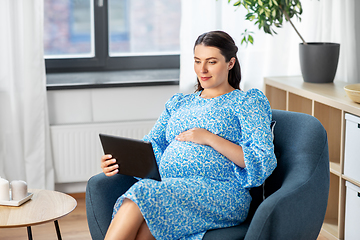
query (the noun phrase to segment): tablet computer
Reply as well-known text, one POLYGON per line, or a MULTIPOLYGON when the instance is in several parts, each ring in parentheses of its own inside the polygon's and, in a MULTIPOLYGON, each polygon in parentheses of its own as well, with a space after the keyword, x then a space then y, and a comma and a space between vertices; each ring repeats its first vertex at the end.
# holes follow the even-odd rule
POLYGON ((101 142, 103 148, 104 154, 111 154, 113 158, 115 158, 119 167, 119 174, 122 174, 142 178, 148 178, 156 180, 161 181, 160 175, 156 161, 151 143, 145 141, 111 135, 104 134, 100 133, 99 135, 101 142))

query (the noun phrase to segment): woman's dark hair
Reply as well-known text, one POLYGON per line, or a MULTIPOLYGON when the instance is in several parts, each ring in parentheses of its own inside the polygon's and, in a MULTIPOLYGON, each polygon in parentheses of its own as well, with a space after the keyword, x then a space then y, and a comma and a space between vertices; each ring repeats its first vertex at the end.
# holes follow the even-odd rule
MULTIPOLYGON (((231 36, 226 33, 222 31, 210 31, 199 36, 194 45, 194 51, 196 46, 201 44, 205 46, 214 47, 218 48, 221 54, 225 57, 225 61, 228 62, 234 57, 236 61, 233 67, 228 74, 228 81, 231 86, 236 89, 240 89, 241 73, 240 65, 237 56, 238 47, 236 46, 234 41, 231 36)), ((199 81, 197 78, 196 92, 203 90, 199 81)))

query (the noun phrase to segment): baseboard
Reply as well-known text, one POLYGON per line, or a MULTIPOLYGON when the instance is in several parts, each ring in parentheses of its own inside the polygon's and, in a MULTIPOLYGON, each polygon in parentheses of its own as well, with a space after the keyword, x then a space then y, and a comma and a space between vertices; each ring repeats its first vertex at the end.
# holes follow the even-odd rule
POLYGON ((87 190, 86 189, 87 182, 76 182, 72 183, 56 183, 55 186, 55 190, 60 192, 67 193, 83 193, 87 190))

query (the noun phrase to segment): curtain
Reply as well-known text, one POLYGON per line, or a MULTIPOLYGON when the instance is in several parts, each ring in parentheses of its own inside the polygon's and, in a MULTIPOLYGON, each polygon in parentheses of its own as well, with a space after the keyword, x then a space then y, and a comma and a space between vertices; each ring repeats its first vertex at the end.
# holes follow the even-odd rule
MULTIPOLYGON (((267 76, 301 76, 299 57, 299 44, 301 40, 289 23, 285 22, 282 28, 276 28, 277 34, 271 35, 266 34, 251 22, 244 20, 247 12, 243 7, 239 8, 232 6, 234 0, 229 4, 227 0, 182 0, 182 18, 180 34, 181 59, 180 76, 180 91, 187 93, 193 92, 196 81, 196 76, 193 69, 193 45, 199 34, 212 30, 223 30, 231 35, 239 48, 238 55, 242 73, 242 80, 240 87, 245 90, 252 88, 263 89, 263 78, 267 76), (242 34, 245 29, 252 30, 255 41, 254 45, 241 45, 242 34)), ((333 42, 340 43, 340 57, 335 81, 360 82, 358 69, 360 65, 359 57, 360 49, 356 50, 356 43, 360 38, 360 22, 356 14, 356 9, 360 9, 360 4, 355 0, 302 0, 303 12, 300 21, 293 19, 291 20, 307 42, 333 42)))
POLYGON ((46 93, 45 65, 43 55, 43 0, 2 0, 0 11, 0 107, 0 176, 9 180, 23 180, 27 182, 29 188, 54 189, 54 172, 52 163, 50 143, 46 93))
POLYGON ((337 71, 336 79, 339 80, 352 83, 360 82, 358 67, 360 67, 360 58, 359 60, 360 46, 356 47, 356 42, 359 42, 360 38, 360 18, 356 19, 356 14, 360 8, 360 2, 356 0, 333 0, 329 2, 325 1, 320 1, 318 4, 320 5, 317 17, 317 24, 315 28, 317 31, 314 39, 315 41, 330 42, 335 42, 340 43, 340 52, 339 63, 337 71))

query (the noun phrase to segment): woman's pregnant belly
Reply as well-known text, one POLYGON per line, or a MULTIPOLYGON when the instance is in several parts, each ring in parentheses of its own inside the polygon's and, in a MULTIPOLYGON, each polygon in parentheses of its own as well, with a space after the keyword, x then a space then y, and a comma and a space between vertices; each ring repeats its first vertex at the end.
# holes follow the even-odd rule
POLYGON ((190 142, 185 142, 174 140, 167 148, 163 154, 160 163, 159 170, 162 178, 179 177, 192 177, 197 176, 215 179, 234 179, 234 167, 232 162, 211 147, 190 142))

